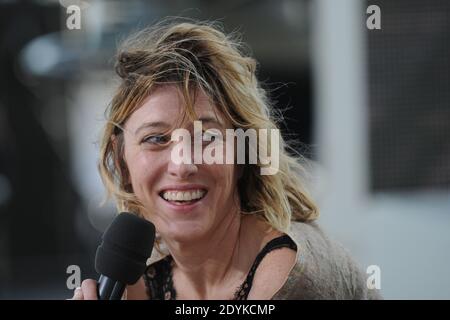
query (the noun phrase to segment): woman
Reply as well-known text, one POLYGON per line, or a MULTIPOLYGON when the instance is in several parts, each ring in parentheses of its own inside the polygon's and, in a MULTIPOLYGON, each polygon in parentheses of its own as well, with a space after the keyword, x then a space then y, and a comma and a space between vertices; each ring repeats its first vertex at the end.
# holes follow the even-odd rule
MULTIPOLYGON (((143 277, 126 291, 126 299, 368 299, 372 293, 367 290, 364 277, 343 249, 328 239, 313 222, 319 215, 316 206, 303 189, 301 157, 292 155, 294 151, 280 137, 276 145, 269 139, 259 140, 256 147, 249 139, 244 146, 247 153, 257 147, 269 151, 276 151, 278 162, 275 174, 262 174, 260 169, 268 166, 259 155, 256 163, 250 163, 248 154, 245 163, 209 163, 195 161, 190 141, 173 139, 173 131, 182 128, 194 134, 195 121, 201 121, 202 129, 201 146, 205 148, 215 143, 216 151, 237 151, 235 141, 216 139, 225 136, 226 129, 277 129, 277 117, 255 75, 256 61, 245 55, 239 42, 223 33, 214 24, 171 21, 161 23, 128 39, 119 51, 116 70, 122 81, 111 103, 102 141, 100 171, 107 189, 116 199, 118 210, 134 212, 154 223, 159 236, 157 246, 159 257, 153 256, 143 277), (174 149, 184 145, 189 161, 174 161, 174 149)), ((74 299, 96 299, 96 284, 94 280, 85 280, 80 288, 75 291, 74 299)))

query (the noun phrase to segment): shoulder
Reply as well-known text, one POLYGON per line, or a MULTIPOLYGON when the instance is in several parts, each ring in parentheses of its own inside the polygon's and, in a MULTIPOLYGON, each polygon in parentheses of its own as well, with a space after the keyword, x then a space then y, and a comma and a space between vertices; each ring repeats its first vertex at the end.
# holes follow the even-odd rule
POLYGON ((306 223, 298 222, 292 222, 291 230, 289 234, 296 243, 298 250, 297 261, 288 278, 285 284, 273 298, 276 299, 366 299, 377 298, 378 294, 367 289, 365 276, 358 265, 353 259, 348 251, 336 241, 331 240, 315 222, 306 223))
POLYGON ((282 287, 289 275, 296 261, 296 252, 287 247, 282 247, 268 252, 256 270, 252 285, 252 289, 249 294, 248 299, 256 299, 260 300, 269 299, 282 287))

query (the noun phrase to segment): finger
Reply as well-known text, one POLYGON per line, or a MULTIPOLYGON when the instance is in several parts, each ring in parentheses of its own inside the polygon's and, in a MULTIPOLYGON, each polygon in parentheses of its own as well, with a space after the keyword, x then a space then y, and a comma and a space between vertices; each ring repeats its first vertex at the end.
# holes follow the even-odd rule
POLYGON ((127 289, 125 289, 123 294, 121 300, 127 300, 127 289))
POLYGON ((91 279, 87 279, 83 281, 81 287, 83 294, 85 300, 98 300, 97 289, 97 283, 95 280, 91 279))
POLYGON ((74 294, 71 300, 84 300, 83 293, 81 287, 77 287, 74 291, 74 294))

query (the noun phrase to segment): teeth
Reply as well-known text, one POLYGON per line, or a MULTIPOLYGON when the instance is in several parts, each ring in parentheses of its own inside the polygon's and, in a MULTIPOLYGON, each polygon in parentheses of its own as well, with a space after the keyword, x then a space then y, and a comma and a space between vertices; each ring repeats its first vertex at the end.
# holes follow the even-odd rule
POLYGON ((169 191, 163 192, 163 195, 162 195, 165 200, 172 201, 189 201, 199 199, 203 197, 206 191, 202 190, 193 190, 191 191, 169 191))

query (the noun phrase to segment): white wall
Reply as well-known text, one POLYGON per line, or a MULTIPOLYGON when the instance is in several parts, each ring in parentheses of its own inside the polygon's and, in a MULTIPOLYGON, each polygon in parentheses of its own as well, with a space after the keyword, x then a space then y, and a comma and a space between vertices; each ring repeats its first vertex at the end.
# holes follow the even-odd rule
POLYGON ((320 223, 331 236, 346 246, 364 269, 371 265, 378 265, 381 269, 381 293, 385 299, 450 299, 450 191, 440 191, 426 190, 413 193, 390 193, 373 195, 369 193, 368 126, 368 115, 365 50, 365 11, 364 2, 357 0, 319 0, 314 2, 313 31, 313 59, 315 86, 316 131, 315 140, 319 149, 319 161, 315 191, 321 210, 320 223))

